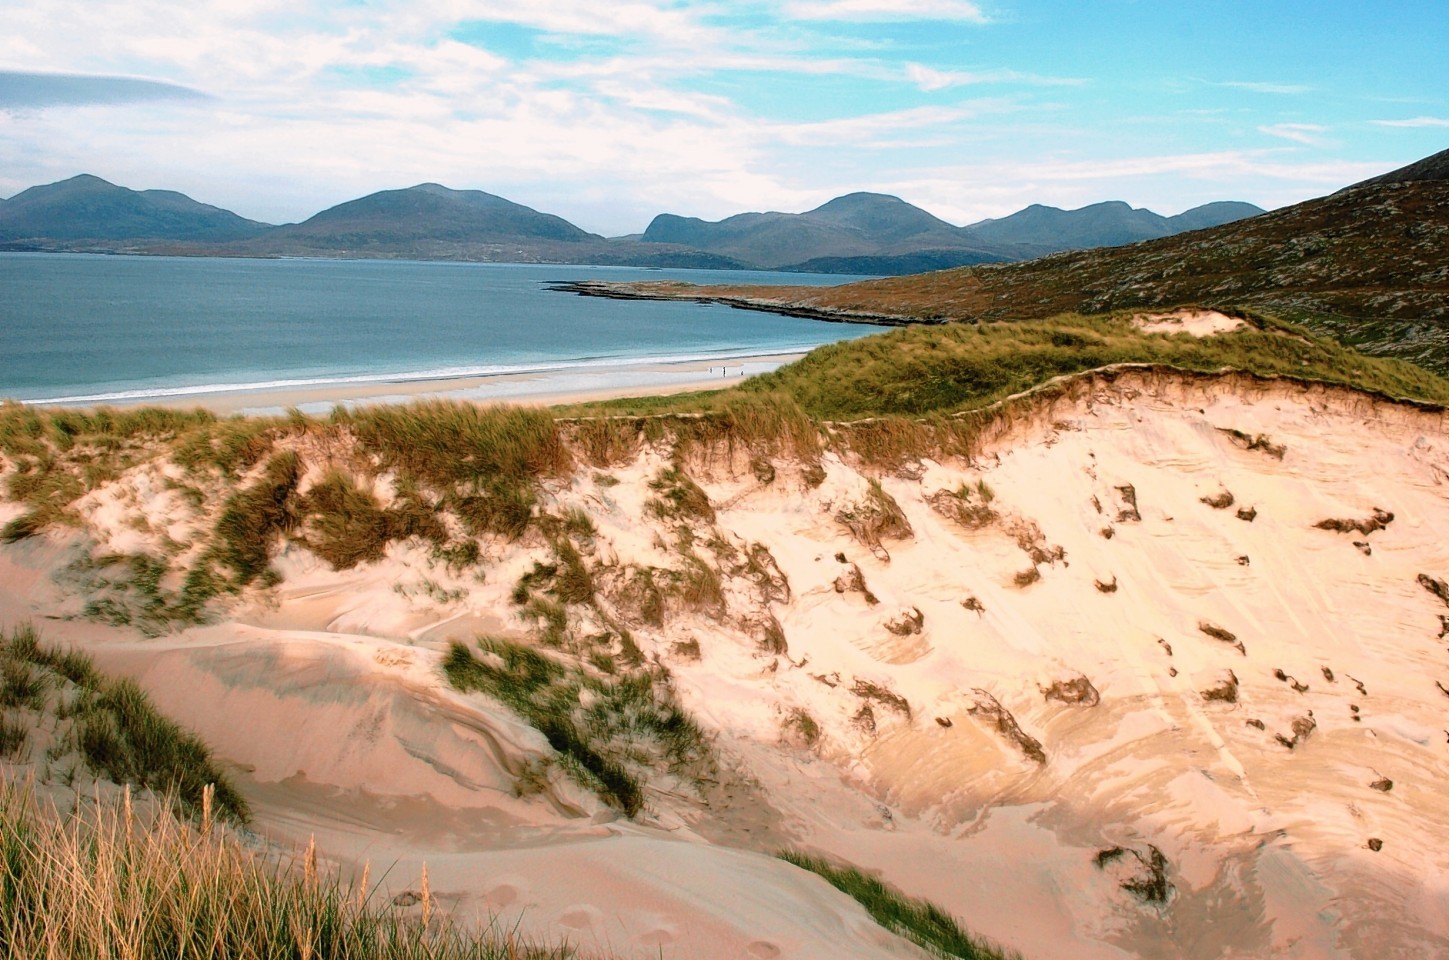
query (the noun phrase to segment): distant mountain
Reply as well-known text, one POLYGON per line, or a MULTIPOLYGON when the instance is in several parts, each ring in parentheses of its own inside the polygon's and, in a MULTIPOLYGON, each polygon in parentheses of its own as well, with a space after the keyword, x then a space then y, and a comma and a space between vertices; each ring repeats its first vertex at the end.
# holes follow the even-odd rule
POLYGON ((1266 212, 1253 204, 1238 202, 1218 202, 1197 207, 1173 217, 1164 217, 1149 210, 1132 207, 1123 201, 1108 201, 1069 211, 1037 204, 1004 218, 982 221, 962 228, 963 232, 985 245, 1013 244, 1038 256, 1068 250, 1121 245, 1170 236, 1182 232, 1216 226, 1266 212))
POLYGON ((837 198, 805 214, 745 213, 714 222, 665 214, 656 217, 641 239, 690 247, 773 269, 833 272, 899 272, 1030 258, 1064 250, 1130 243, 1218 224, 1264 212, 1253 204, 1230 202, 1208 204, 1169 218, 1116 200, 1070 211, 1035 204, 1009 217, 958 228, 896 197, 871 193, 856 193, 837 198))
POLYGON ((1264 209, 1253 204, 1239 201, 1217 201, 1195 207, 1174 216, 1166 218, 1172 228, 1167 235, 1218 226, 1266 213, 1264 209))
MULTIPOLYGON (((1120 309, 1163 309, 1179 305, 1266 310, 1371 353, 1407 359, 1449 376, 1449 150, 1403 168, 1362 182, 1325 197, 1215 227, 1131 245, 1065 252, 1026 262, 974 267, 824 288, 797 288, 784 298, 776 287, 758 295, 797 311, 821 310, 831 315, 896 316, 904 319, 976 321, 1037 319, 1068 312, 1094 313, 1120 309)), ((731 287, 729 297, 753 297, 750 287, 731 287)))
POLYGON ((182 194, 163 190, 135 191, 87 174, 59 182, 30 188, 0 204, 0 240, 11 246, 30 244, 44 246, 85 241, 171 241, 224 242, 254 237, 270 229, 270 225, 248 220, 226 210, 198 202, 182 194))
POLYGON ((836 268, 841 272, 862 272, 860 266, 885 266, 892 258, 929 252, 958 251, 955 256, 943 255, 955 264, 1006 259, 999 251, 984 249, 962 235, 959 229, 896 197, 870 193, 844 195, 806 213, 744 213, 715 222, 664 214, 655 217, 641 238, 646 242, 678 244, 770 269, 796 270, 836 268))
POLYGON ((844 195, 803 213, 744 213, 715 222, 666 214, 656 216, 642 235, 604 239, 563 219, 479 190, 454 190, 435 183, 378 192, 326 209, 301 223, 272 227, 169 191, 133 191, 85 174, 63 182, 29 189, 0 204, 0 247, 12 249, 107 250, 184 255, 303 256, 574 263, 894 275, 1025 259, 1060 250, 1130 242, 1208 226, 1262 211, 1248 203, 1214 203, 1168 218, 1115 201, 1071 211, 1037 205, 1005 218, 959 228, 897 197, 863 192, 844 195))
POLYGON ((274 250, 294 246, 356 255, 369 253, 406 256, 434 254, 463 247, 485 247, 498 244, 569 243, 603 240, 562 219, 481 191, 449 189, 433 182, 408 188, 379 192, 331 207, 298 224, 281 227, 269 233, 261 245, 274 250))

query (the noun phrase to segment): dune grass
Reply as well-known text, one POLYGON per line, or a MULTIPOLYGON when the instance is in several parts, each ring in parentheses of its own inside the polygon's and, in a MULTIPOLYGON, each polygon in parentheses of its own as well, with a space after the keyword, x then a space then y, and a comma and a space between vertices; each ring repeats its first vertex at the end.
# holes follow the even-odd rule
MULTIPOLYGON (((25 625, 12 629, 0 644, 0 705, 8 709, 8 719, 14 730, 53 729, 55 744, 47 751, 63 762, 66 751, 74 751, 91 771, 118 784, 130 784, 173 796, 182 812, 192 816, 201 810, 209 788, 218 814, 240 825, 249 817, 248 805, 212 759, 208 750, 198 738, 158 712, 133 681, 103 676, 83 653, 46 648, 33 628, 25 625)), ((17 757, 21 743, 12 743, 8 755, 17 757)), ((29 733, 18 737, 22 744, 29 733)))
POLYGON ((437 914, 432 899, 424 899, 422 916, 400 910, 362 886, 350 887, 317 871, 314 856, 281 868, 245 848, 225 829, 187 823, 162 810, 149 815, 134 814, 129 803, 82 804, 68 816, 44 806, 26 788, 0 782, 0 942, 11 960, 112 957, 139 960, 192 957, 339 960, 536 960, 574 956, 567 948, 543 949, 520 943, 500 930, 473 936, 437 914))
POLYGON ((552 415, 545 411, 511 406, 486 406, 431 400, 396 406, 380 405, 357 410, 335 407, 329 422, 354 436, 360 451, 375 458, 381 467, 416 479, 424 485, 440 489, 472 484, 482 479, 519 482, 565 473, 573 462, 552 415))
POLYGON ((596 676, 526 645, 485 637, 478 641, 482 659, 461 643, 453 642, 442 666, 450 684, 462 691, 479 691, 502 703, 540 731, 560 757, 566 773, 631 818, 643 809, 645 772, 654 759, 674 766, 691 763, 705 753, 703 731, 675 702, 666 678, 653 670, 641 669, 618 675, 596 676))
POLYGON ((877 923, 937 956, 965 960, 1020 960, 1019 954, 999 947, 964 930, 955 918, 928 901, 907 897, 881 881, 852 867, 834 865, 825 860, 787 849, 777 854, 781 859, 818 875, 860 903, 877 923))
POLYGON ((1440 403, 1449 402, 1449 382, 1407 362, 1370 357, 1264 316, 1246 315, 1247 326, 1216 336, 1145 334, 1133 326, 1128 315, 1096 317, 1064 316, 1049 321, 913 327, 878 336, 818 348, 794 364, 753 379, 745 388, 761 392, 784 391, 814 418, 842 420, 883 415, 926 415, 977 409, 1056 377, 1122 363, 1148 363, 1206 372, 1229 368, 1265 375, 1281 375, 1358 387, 1394 396, 1440 403))
POLYGON ((1042 321, 914 326, 817 348, 796 362, 746 381, 733 391, 635 400, 624 399, 563 409, 567 415, 722 415, 728 405, 795 409, 811 420, 848 421, 874 417, 931 417, 978 409, 1056 377, 1123 363, 1158 364, 1193 371, 1213 372, 1224 368, 1340 384, 1396 397, 1449 404, 1449 381, 1408 362, 1371 357, 1267 316, 1243 312, 1247 326, 1213 337, 1143 333, 1133 325, 1128 312, 1096 316, 1065 315, 1042 321))
POLYGON ((339 569, 380 559, 392 541, 421 537, 451 569, 481 560, 487 538, 520 539, 537 527, 552 542, 576 533, 557 529, 540 496, 545 482, 577 469, 576 457, 597 467, 630 459, 646 444, 663 444, 674 465, 655 478, 651 512, 684 520, 709 520, 713 507, 681 469, 693 451, 745 455, 762 483, 775 481, 771 458, 796 459, 808 484, 824 477, 818 458, 826 447, 881 469, 929 456, 972 456, 982 431, 1013 412, 992 404, 1058 377, 1120 364, 1145 364, 1163 372, 1232 370, 1354 387, 1393 397, 1449 405, 1449 382, 1408 363, 1367 356, 1266 316, 1245 314, 1245 327, 1212 337, 1143 333, 1126 313, 1086 317, 1069 314, 1044 321, 916 326, 819 348, 801 360, 728 390, 573 406, 549 411, 433 401, 334 412, 328 417, 229 418, 161 410, 38 411, 15 403, 0 404, 0 447, 5 495, 27 509, 0 529, 0 540, 20 540, 78 520, 77 500, 140 462, 187 470, 194 483, 180 484, 209 528, 199 534, 202 549, 186 552, 161 544, 150 556, 108 565, 111 576, 131 572, 134 589, 116 589, 91 604, 96 617, 154 632, 205 619, 217 598, 276 581, 270 560, 288 540, 301 542, 339 569), (395 496, 385 509, 372 492, 390 486, 395 496))

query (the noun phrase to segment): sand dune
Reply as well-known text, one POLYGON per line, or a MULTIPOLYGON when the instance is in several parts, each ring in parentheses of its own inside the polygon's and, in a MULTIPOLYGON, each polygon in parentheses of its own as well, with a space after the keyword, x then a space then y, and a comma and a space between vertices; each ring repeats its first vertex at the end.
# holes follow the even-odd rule
MULTIPOLYGON (((787 844, 843 858, 959 915, 975 930, 1034 957, 1419 957, 1449 954, 1449 749, 1445 605, 1420 579, 1449 579, 1449 433, 1442 413, 1344 391, 1229 375, 1188 377, 1126 371, 1077 379, 997 426, 972 462, 923 460, 879 479, 911 533, 864 542, 841 521, 872 498, 868 475, 848 458, 828 453, 816 487, 797 463, 777 462, 773 482, 762 483, 744 456, 697 456, 684 466, 708 494, 718 517, 689 523, 696 552, 722 575, 723 610, 671 608, 662 627, 630 623, 641 649, 668 666, 681 702, 713 736, 721 771, 708 783, 651 782, 646 812, 630 823, 561 774, 532 775, 550 750, 543 736, 485 697, 451 690, 438 666, 449 638, 530 635, 508 594, 546 542, 487 543, 483 579, 434 567, 421 548, 393 545, 385 562, 338 574, 294 544, 277 561, 283 584, 231 608, 223 621, 150 640, 90 623, 57 623, 47 634, 90 648, 104 666, 136 677, 164 709, 194 727, 236 772, 265 836, 296 845, 312 837, 343 868, 391 866, 387 884, 402 893, 422 867, 455 910, 621 956, 915 956, 820 880, 766 855, 787 844), (788 586, 768 585, 741 564, 760 544, 788 586), (773 617, 789 649, 771 653, 759 637, 773 617)), ((679 522, 648 513, 649 483, 669 461, 662 450, 646 450, 622 465, 585 469, 545 488, 545 509, 583 508, 597 527, 584 556, 611 605, 624 569, 676 565, 679 522)), ((0 611, 7 622, 76 608, 46 577, 72 548, 58 540, 7 547, 0 556, 0 611)), ((100 500, 91 536, 120 536, 122 499, 100 500)), ((157 492, 124 502, 164 507, 157 492)))

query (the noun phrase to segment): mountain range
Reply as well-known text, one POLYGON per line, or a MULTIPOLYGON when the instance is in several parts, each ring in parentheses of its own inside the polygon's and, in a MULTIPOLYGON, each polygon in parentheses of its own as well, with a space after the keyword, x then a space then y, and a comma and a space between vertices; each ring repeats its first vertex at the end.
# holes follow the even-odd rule
POLYGON ((479 190, 453 190, 435 183, 379 192, 326 209, 301 223, 281 225, 258 223, 171 191, 133 191, 87 174, 32 188, 0 203, 0 249, 121 252, 268 257, 303 256, 579 263, 896 275, 965 265, 1023 260, 1063 250, 1137 242, 1262 214, 1260 207, 1240 202, 1212 203, 1169 218, 1116 200, 1070 211, 1036 205, 1005 218, 958 227, 896 197, 855 192, 803 213, 744 213, 714 222, 668 214, 657 215, 642 235, 607 238, 588 232, 563 219, 479 190))
MULTIPOLYGON (((1070 312, 1088 313, 1181 306, 1265 310, 1373 354, 1398 357, 1449 375, 1449 154, 1448 150, 1318 199, 1209 228, 1129 245, 1063 252, 1020 263, 984 265, 828 287, 675 286, 667 291, 643 284, 634 295, 723 300, 736 305, 844 319, 901 322, 975 322, 1040 319, 1070 312)), ((621 297, 630 291, 614 287, 599 292, 621 297)))

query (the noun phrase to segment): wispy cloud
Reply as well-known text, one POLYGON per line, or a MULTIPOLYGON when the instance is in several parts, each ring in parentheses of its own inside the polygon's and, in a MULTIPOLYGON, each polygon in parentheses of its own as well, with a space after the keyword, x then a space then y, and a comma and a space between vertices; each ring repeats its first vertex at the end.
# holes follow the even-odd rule
POLYGON ((916 63, 907 63, 905 69, 905 77, 923 91, 930 92, 961 86, 992 84, 1018 84, 1032 86, 1079 86, 1086 83, 1086 79, 1044 76, 1005 69, 977 71, 939 70, 916 63))
POLYGON ((784 12, 789 19, 804 20, 881 21, 902 19, 959 21, 983 24, 990 21, 978 4, 963 0, 794 0, 785 5, 784 12))
MULTIPOLYGON (((1320 61, 1309 38, 1282 60, 1220 65, 1193 75, 1179 64, 1124 54, 1171 47, 1174 34, 1086 33, 1095 16, 1063 7, 1051 15, 1013 16, 1025 3, 992 0, 438 0, 85 0, 86 21, 103 29, 58 29, 74 19, 75 0, 4 0, 0 72, 0 195, 85 171, 131 186, 168 186, 265 220, 297 219, 372 190, 430 181, 499 193, 607 234, 637 230, 660 210, 717 218, 748 209, 805 209, 852 189, 897 193, 960 222, 1008 213, 1031 202, 1077 205, 1118 197, 1156 209, 1226 197, 1291 203, 1413 159, 1356 167, 1348 161, 1381 155, 1371 131, 1402 127, 1392 138, 1403 152, 1440 149, 1443 97, 1422 52, 1373 69, 1396 72, 1395 84, 1363 83, 1356 110, 1378 89, 1399 99, 1370 106, 1376 127, 1329 97, 1315 98, 1314 113, 1285 113, 1291 95, 1344 86, 1349 65, 1320 61), (1192 98, 1163 100, 1167 74, 1192 98), (47 78, 44 92, 24 91, 21 76, 47 78)), ((1225 48, 1240 27, 1200 14, 1201 43, 1225 48)))
POLYGON ((1238 89, 1265 94, 1294 95, 1312 92, 1314 88, 1308 85, 1265 82, 1243 81, 1229 81, 1215 84, 1224 87, 1238 89))
POLYGON ((1379 126, 1399 128, 1426 128, 1449 127, 1449 118, 1444 118, 1425 116, 1420 116, 1412 118, 1393 120, 1374 120, 1369 122, 1379 126))
POLYGON ((1270 125, 1264 125, 1257 127, 1258 132, 1271 136, 1310 146, 1323 146, 1327 142, 1322 135, 1327 132, 1327 128, 1321 125, 1306 123, 1279 123, 1270 125))
POLYGON ((175 84, 128 77, 7 71, 0 71, 0 110, 33 109, 85 105, 138 103, 147 101, 205 99, 207 95, 195 89, 175 84))
MULTIPOLYGON (((782 143, 794 145, 838 145, 849 144, 879 146, 882 137, 899 131, 920 130, 948 131, 953 126, 987 113, 1008 112, 1015 108, 1009 102, 1001 100, 979 100, 946 107, 928 106, 810 123, 773 124, 765 128, 767 134, 782 143)), ((896 142, 893 137, 888 145, 905 147, 916 146, 916 141, 896 142)), ((936 136, 931 142, 947 142, 936 136)))

